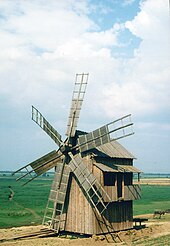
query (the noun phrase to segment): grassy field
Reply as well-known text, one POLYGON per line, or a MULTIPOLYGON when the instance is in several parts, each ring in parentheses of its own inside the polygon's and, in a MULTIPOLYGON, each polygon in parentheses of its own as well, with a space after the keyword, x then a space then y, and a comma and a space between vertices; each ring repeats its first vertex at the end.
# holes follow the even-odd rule
POLYGON ((17 183, 13 177, 0 177, 0 228, 6 228, 16 226, 28 225, 33 224, 41 224, 42 220, 48 197, 51 185, 51 180, 46 178, 44 179, 37 179, 25 186, 21 187, 21 183, 17 183), (8 196, 10 192, 8 186, 11 186, 15 193, 12 201, 8 201, 8 196))
MULTIPOLYGON (((0 228, 6 228, 25 225, 34 225, 42 223, 43 216, 47 201, 51 185, 52 179, 50 178, 40 178, 34 181, 23 187, 20 185, 23 183, 17 183, 14 178, 10 176, 4 177, 0 176, 0 228), (11 186, 15 193, 12 201, 8 201, 9 190, 8 186, 11 186)), ((134 202, 134 215, 153 213, 154 209, 159 209, 163 210, 166 209, 170 209, 170 186, 161 186, 153 185, 155 186, 147 185, 142 185, 142 199, 134 202)))
POLYGON ((142 191, 142 198, 143 199, 134 201, 134 215, 147 214, 153 213, 155 209, 156 210, 163 210, 170 209, 170 186, 166 185, 163 186, 159 185, 141 185, 142 191))

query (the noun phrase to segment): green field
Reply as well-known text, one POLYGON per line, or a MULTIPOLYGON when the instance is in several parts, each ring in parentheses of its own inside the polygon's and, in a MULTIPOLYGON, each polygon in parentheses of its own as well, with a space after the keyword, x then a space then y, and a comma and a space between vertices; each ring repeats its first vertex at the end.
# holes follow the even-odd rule
POLYGON ((18 226, 36 224, 41 224, 42 220, 48 197, 51 185, 52 180, 47 178, 43 179, 37 179, 25 186, 21 186, 22 183, 17 183, 13 177, 0 177, 0 228, 5 228, 18 226), (12 201, 8 201, 8 196, 10 192, 8 186, 11 186, 15 193, 12 201))
POLYGON ((141 185, 142 191, 142 198, 143 199, 134 201, 134 215, 147 214, 153 213, 155 209, 156 210, 163 210, 170 209, 170 186, 162 185, 141 185))
MULTIPOLYGON (((52 181, 52 178, 39 178, 33 181, 27 185, 22 187, 21 184, 23 183, 17 183, 13 177, 9 176, 3 177, 1 174, 0 181, 0 228, 6 228, 25 225, 34 225, 42 223, 43 216, 47 201, 52 181), (10 192, 8 186, 11 186, 15 193, 12 201, 8 201, 8 196, 10 192)), ((159 209, 163 210, 166 209, 170 209, 170 186, 160 186, 142 185, 142 199, 134 202, 134 215, 153 213, 154 209, 159 209)))

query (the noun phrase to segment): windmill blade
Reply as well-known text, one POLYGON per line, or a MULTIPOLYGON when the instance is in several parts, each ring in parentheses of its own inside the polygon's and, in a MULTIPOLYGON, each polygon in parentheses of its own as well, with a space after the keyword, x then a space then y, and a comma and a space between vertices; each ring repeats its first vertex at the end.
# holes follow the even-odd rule
POLYGON ((19 169, 12 174, 21 173, 22 171, 22 175, 18 178, 15 180, 18 181, 29 177, 28 181, 24 183, 24 185, 36 178, 42 174, 46 172, 57 165, 58 163, 62 162, 63 156, 63 155, 59 150, 57 151, 53 151, 34 161, 19 169))
POLYGON ((32 120, 34 121, 47 133, 55 142, 60 147, 63 143, 61 139, 61 136, 50 124, 42 115, 33 105, 32 107, 32 120))
POLYGON ((93 173, 89 171, 88 167, 84 164, 83 160, 79 154, 76 154, 74 157, 70 152, 69 155, 71 158, 71 162, 70 160, 69 166, 72 171, 76 177, 77 180, 80 186, 83 190, 86 196, 86 197, 90 202, 92 206, 99 215, 102 215, 103 213, 107 208, 107 207, 111 201, 112 202, 111 198, 110 197, 96 178, 93 174, 93 173), (109 201, 110 202, 105 203, 105 199, 106 197, 108 202, 109 201))
POLYGON ((97 147, 110 142, 113 141, 123 138, 130 135, 134 134, 132 127, 133 123, 131 121, 131 115, 129 114, 110 123, 96 130, 85 135, 83 135, 78 138, 78 145, 81 153, 82 152, 87 151, 89 150, 97 147))
POLYGON ((84 73, 82 74, 76 74, 75 86, 74 89, 72 99, 71 107, 68 120, 67 129, 66 135, 70 137, 74 137, 78 121, 80 112, 82 105, 86 89, 87 85, 88 79, 89 74, 84 74, 84 73))
POLYGON ((65 160, 64 158, 63 163, 58 164, 56 168, 56 172, 54 178, 50 192, 43 220, 43 224, 46 225, 46 224, 50 226, 50 230, 51 229, 58 233, 60 229, 64 228, 66 220, 66 211, 64 211, 65 204, 65 200, 68 187, 70 172, 71 171, 69 165, 65 164, 65 160))

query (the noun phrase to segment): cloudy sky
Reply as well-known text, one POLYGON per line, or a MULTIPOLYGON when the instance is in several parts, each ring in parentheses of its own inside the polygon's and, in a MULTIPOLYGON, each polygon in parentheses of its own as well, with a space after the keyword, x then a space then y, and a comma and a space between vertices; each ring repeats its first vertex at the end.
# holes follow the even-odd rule
POLYGON ((35 106, 62 135, 64 140, 75 77, 76 73, 89 72, 89 82, 77 129, 91 131, 124 115, 131 113, 134 124, 135 135, 129 137, 120 141, 128 150, 136 156, 135 165, 145 172, 170 172, 170 65, 169 0, 163 0, 49 0, 0 0, 0 114, 0 170, 15 170, 41 156, 55 149, 56 145, 31 119, 31 105, 35 106))

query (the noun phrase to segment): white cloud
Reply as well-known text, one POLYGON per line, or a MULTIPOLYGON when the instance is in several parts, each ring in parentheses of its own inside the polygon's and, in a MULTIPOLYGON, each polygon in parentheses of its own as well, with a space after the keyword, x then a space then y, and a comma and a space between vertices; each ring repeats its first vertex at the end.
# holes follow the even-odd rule
POLYGON ((27 2, 17 1, 13 1, 11 5, 9 0, 6 4, 0 3, 0 7, 5 15, 5 19, 1 20, 0 43, 2 50, 0 55, 1 67, 1 87, 4 89, 0 92, 6 95, 11 103, 22 107, 26 104, 31 104, 32 102, 41 103, 46 101, 46 95, 50 95, 50 99, 54 104, 60 102, 64 105, 67 93, 73 82, 75 72, 97 71, 97 67, 101 70, 101 74, 105 70, 102 63, 104 61, 110 67, 112 63, 111 52, 110 48, 114 45, 117 45, 116 35, 116 30, 112 29, 104 31, 97 31, 98 28, 92 20, 86 14, 89 12, 86 1, 65 1, 58 4, 54 1, 47 5, 44 0, 39 1, 31 1, 27 2))
POLYGON ((158 35, 164 35, 162 36, 163 40, 166 36, 167 38, 167 33, 169 29, 169 21, 168 23, 169 15, 169 8, 168 1, 166 0, 149 0, 145 1, 142 1, 140 6, 141 10, 137 15, 132 21, 127 21, 126 23, 126 27, 130 29, 130 30, 134 35, 138 36, 143 39, 147 40, 152 38, 157 40, 158 39, 158 35), (164 23, 163 27, 162 23, 164 23))
POLYGON ((96 49, 96 44, 98 49, 98 47, 105 47, 110 46, 117 45, 117 39, 115 30, 112 27, 112 29, 104 31, 98 32, 89 33, 85 33, 83 37, 87 43, 91 44, 93 47, 93 49, 96 49))
POLYGON ((168 50, 169 46, 168 37, 168 10, 163 1, 159 0, 155 1, 151 0, 141 2, 141 10, 134 19, 123 24, 113 23, 113 28, 103 31, 99 30, 95 23, 88 16, 90 9, 86 1, 78 1, 71 0, 59 2, 53 1, 48 4, 44 0, 26 2, 18 1, 12 1, 0 2, 0 8, 4 11, 5 19, 1 20, 0 43, 2 50, 0 55, 1 67, 1 93, 7 95, 10 101, 14 104, 20 105, 36 103, 40 104, 46 101, 50 108, 52 104, 58 104, 60 101, 62 108, 66 103, 66 99, 73 87, 74 74, 77 72, 90 72, 90 77, 89 82, 90 86, 88 99, 89 103, 97 102, 92 109, 102 115, 104 111, 109 117, 120 115, 124 113, 147 114, 166 109, 169 105, 169 55, 168 50), (117 38, 118 33, 124 30, 124 28, 128 28, 132 34, 142 39, 140 46, 134 52, 134 58, 127 59, 115 58, 112 53, 112 48, 120 45, 117 38), (47 94, 50 99, 46 100, 47 94), (96 110, 101 107, 103 110, 96 110))
MULTIPOLYGON (((62 44, 64 40, 68 40, 71 38, 76 38, 80 36, 84 31, 89 30, 95 28, 95 24, 84 14, 80 15, 75 12, 71 9, 66 8, 66 9, 59 5, 52 7, 48 9, 48 3, 44 7, 40 5, 41 1, 31 2, 28 9, 28 2, 22 3, 19 5, 23 12, 22 14, 10 14, 2 27, 2 29, 6 30, 14 36, 22 40, 22 45, 34 45, 38 47, 47 49, 54 50, 57 46, 62 44), (77 25, 80 21, 81 25, 77 25)), ((70 6, 69 1, 68 2, 68 6, 70 6)))
MULTIPOLYGON (((170 131, 170 125, 169 123, 165 123, 161 124, 163 123, 148 122, 141 122, 139 123, 138 123, 136 127, 139 128, 141 128, 145 130, 145 129, 148 130, 149 128, 149 131, 153 131, 154 128, 155 131, 153 132, 157 132, 157 136, 158 134, 161 135, 162 133, 162 131, 170 131)), ((167 134, 166 136, 165 134, 166 138, 168 138, 167 134)))
POLYGON ((135 114, 144 115, 155 113, 163 110, 168 111, 170 107, 170 85, 169 81, 170 75, 170 55, 169 26, 169 19, 168 0, 166 5, 165 1, 159 0, 154 1, 152 0, 148 0, 142 2, 140 11, 134 19, 125 23, 125 27, 129 29, 134 35, 138 36, 142 40, 139 46, 134 53, 134 58, 122 62, 122 75, 120 71, 120 77, 122 81, 121 85, 116 82, 107 88, 104 93, 106 98, 104 106, 110 116, 112 112, 112 105, 116 105, 116 112, 128 112, 128 109, 135 114))

